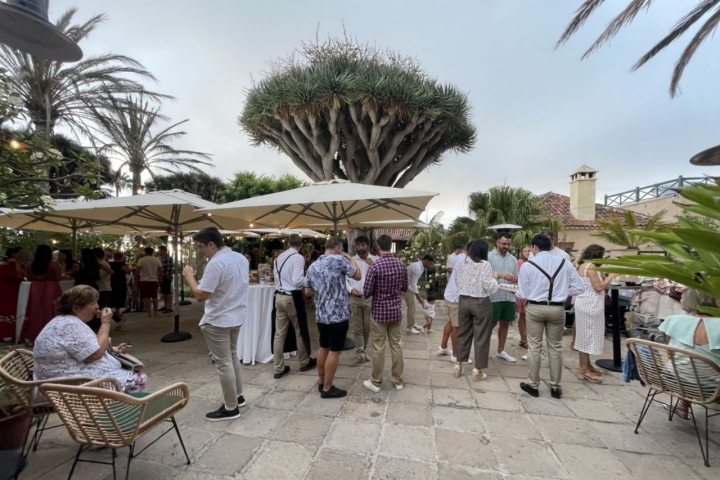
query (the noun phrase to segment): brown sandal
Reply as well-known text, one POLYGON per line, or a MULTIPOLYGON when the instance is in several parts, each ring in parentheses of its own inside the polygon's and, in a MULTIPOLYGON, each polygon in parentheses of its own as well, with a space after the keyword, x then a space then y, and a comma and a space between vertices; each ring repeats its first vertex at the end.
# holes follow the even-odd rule
POLYGON ((602 378, 591 374, 590 372, 583 372, 579 370, 578 370, 576 374, 576 375, 578 379, 588 381, 592 383, 602 383, 602 378))
POLYGON ((527 349, 529 348, 529 346, 527 342, 521 342, 523 341, 519 342, 519 346, 522 348, 527 349))

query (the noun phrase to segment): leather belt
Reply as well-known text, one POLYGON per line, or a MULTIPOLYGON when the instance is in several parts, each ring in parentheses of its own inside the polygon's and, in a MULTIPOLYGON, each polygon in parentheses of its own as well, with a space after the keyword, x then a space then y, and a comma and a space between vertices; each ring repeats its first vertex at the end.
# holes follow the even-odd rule
POLYGON ((280 291, 276 291, 275 294, 277 295, 292 296, 292 293, 288 292, 280 291))
POLYGON ((527 303, 530 304, 542 305, 551 306, 564 306, 566 302, 558 302, 540 301, 528 300, 527 303))

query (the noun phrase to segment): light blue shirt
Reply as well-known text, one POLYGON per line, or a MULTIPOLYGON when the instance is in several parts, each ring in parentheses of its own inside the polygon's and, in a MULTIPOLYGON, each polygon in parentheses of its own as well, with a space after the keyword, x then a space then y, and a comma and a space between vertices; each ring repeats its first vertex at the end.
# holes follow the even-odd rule
MULTIPOLYGON (((503 273, 510 274, 517 277, 518 271, 517 258, 507 253, 504 257, 495 249, 488 253, 488 260, 491 264, 493 273, 503 273)), ((492 302, 515 302, 516 298, 514 293, 499 289, 498 291, 490 296, 492 302)), ((513 282, 498 278, 496 282, 500 285, 511 285, 513 282)))

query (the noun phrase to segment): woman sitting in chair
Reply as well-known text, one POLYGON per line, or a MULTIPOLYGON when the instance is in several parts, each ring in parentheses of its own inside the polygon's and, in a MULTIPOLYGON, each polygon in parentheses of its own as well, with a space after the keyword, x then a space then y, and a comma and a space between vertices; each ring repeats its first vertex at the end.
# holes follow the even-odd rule
MULTIPOLYGON (((671 346, 690 350, 709 359, 720 366, 720 318, 715 318, 698 311, 703 307, 718 307, 716 300, 707 294, 691 288, 686 288, 682 294, 681 303, 683 310, 688 313, 684 315, 671 315, 659 326, 659 330, 665 333, 668 338, 668 344, 671 346)), ((682 418, 688 419, 688 402, 680 400, 676 408, 675 413, 682 418)), ((684 359, 676 359, 676 364, 682 363, 684 359)))
MULTIPOLYGON (((36 339, 34 350, 34 360, 35 364, 34 375, 37 380, 57 377, 76 376, 87 376, 97 378, 112 376, 122 385, 125 393, 139 392, 143 389, 148 377, 142 372, 134 372, 123 369, 119 361, 108 352, 110 326, 112 322, 112 312, 108 307, 100 311, 97 303, 99 296, 98 291, 90 286, 80 285, 67 290, 56 302, 56 316, 43 329, 36 339), (100 330, 96 335, 86 324, 99 315, 101 322, 100 330)), ((112 350, 124 354, 130 349, 130 345, 120 344, 112 350)))

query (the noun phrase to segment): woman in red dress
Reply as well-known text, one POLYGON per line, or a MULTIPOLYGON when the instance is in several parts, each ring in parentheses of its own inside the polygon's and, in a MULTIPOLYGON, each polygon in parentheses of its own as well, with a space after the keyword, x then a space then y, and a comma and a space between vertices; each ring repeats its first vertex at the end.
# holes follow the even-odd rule
POLYGON ((25 276, 24 265, 24 252, 21 246, 7 249, 4 260, 0 264, 0 340, 5 341, 9 338, 12 342, 15 336, 17 303, 20 285, 25 276))
POLYGON ((20 339, 29 342, 33 342, 42 330, 55 316, 54 301, 61 296, 62 292, 59 284, 62 274, 59 266, 56 262, 52 262, 52 249, 46 245, 40 245, 36 248, 33 260, 27 271, 26 277, 31 283, 27 312, 20 339))

